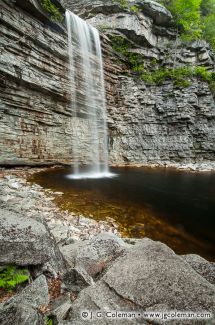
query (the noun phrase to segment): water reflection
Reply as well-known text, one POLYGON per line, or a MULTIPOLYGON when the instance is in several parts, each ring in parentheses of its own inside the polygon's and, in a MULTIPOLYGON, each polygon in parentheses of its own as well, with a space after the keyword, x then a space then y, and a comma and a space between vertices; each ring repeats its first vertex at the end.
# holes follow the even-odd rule
POLYGON ((58 191, 62 191, 65 195, 56 198, 56 202, 61 208, 90 216, 98 220, 112 218, 117 221, 124 236, 136 237, 138 238, 146 236, 166 243, 178 253, 196 253, 214 260, 215 226, 215 173, 195 173, 169 170, 165 169, 130 168, 114 168, 110 171, 118 176, 113 178, 73 180, 66 178, 72 171, 67 168, 60 168, 58 169, 53 169, 34 175, 31 179, 46 188, 58 191))

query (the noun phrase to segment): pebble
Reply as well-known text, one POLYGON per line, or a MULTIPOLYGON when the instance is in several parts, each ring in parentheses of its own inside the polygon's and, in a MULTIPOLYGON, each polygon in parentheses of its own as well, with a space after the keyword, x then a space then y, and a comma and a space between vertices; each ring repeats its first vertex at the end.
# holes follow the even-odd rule
POLYGON ((67 244, 72 240, 82 240, 89 239, 103 231, 107 231, 119 235, 118 231, 118 226, 111 217, 110 220, 98 222, 87 216, 79 215, 73 212, 60 210, 54 202, 56 195, 64 195, 64 192, 54 192, 50 190, 44 189, 41 186, 27 182, 27 177, 34 172, 38 171, 40 170, 9 170, 0 170, 0 172, 3 176, 0 182, 0 207, 5 206, 16 212, 24 213, 26 217, 30 217, 39 216, 45 220, 53 236, 56 236, 56 240, 62 244, 67 244))

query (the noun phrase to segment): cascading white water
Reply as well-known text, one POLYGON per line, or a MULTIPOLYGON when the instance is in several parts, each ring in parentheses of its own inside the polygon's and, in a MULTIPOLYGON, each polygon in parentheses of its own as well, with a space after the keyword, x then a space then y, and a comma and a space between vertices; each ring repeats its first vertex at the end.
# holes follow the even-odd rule
POLYGON ((80 118, 80 113, 85 114, 88 121, 88 135, 86 150, 88 154, 88 158, 90 165, 88 172, 83 173, 80 168, 81 165, 83 146, 80 142, 78 126, 78 122, 75 123, 75 134, 72 141, 73 153, 74 174, 69 177, 74 178, 94 178, 107 177, 111 176, 108 165, 108 142, 106 116, 106 107, 104 81, 103 68, 103 64, 99 34, 97 30, 88 24, 78 16, 67 10, 66 16, 68 35, 68 51, 70 67, 69 72, 70 75, 71 101, 73 115, 76 121, 80 118))

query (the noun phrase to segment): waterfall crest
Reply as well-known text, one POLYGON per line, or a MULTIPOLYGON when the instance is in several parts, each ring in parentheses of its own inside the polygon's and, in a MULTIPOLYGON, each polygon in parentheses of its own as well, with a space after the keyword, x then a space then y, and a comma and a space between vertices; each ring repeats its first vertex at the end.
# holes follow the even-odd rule
POLYGON ((68 35, 69 74, 70 78, 71 104, 71 108, 74 118, 78 119, 83 113, 88 121, 87 146, 84 150, 88 151, 88 160, 89 168, 87 172, 81 172, 81 156, 83 152, 83 147, 79 136, 78 123, 75 123, 75 133, 72 140, 74 173, 70 178, 96 178, 110 176, 108 164, 108 141, 106 115, 106 106, 102 55, 99 34, 97 30, 79 17, 67 9, 66 16, 68 35))

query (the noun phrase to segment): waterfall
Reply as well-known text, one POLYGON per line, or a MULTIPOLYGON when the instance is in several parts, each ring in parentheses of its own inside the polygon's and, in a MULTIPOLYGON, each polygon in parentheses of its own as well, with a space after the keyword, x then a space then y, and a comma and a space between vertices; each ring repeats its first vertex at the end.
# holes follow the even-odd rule
POLYGON ((79 17, 67 9, 66 16, 68 35, 69 77, 70 75, 71 108, 74 119, 74 135, 72 141, 73 158, 74 172, 71 178, 97 178, 110 176, 108 164, 108 141, 106 115, 106 106, 102 55, 99 34, 97 30, 79 17), (84 142, 85 148, 81 142, 80 129, 78 120, 84 116, 87 121, 88 129, 86 138, 84 142), (82 171, 80 167, 82 163, 83 149, 87 154, 89 167, 87 173, 82 171))

